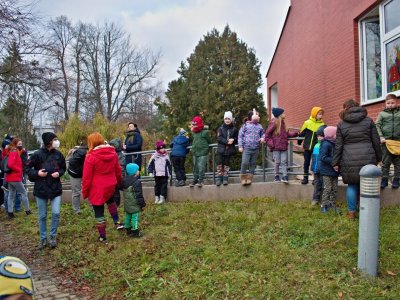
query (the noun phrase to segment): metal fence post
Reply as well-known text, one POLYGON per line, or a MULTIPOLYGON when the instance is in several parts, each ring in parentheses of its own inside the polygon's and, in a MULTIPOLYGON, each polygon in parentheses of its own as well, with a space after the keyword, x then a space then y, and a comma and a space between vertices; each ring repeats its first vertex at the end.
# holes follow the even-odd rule
POLYGON ((360 204, 359 227, 358 256, 358 268, 361 272, 375 277, 377 275, 378 263, 379 222, 380 208, 380 189, 381 171, 379 167, 370 164, 363 167, 360 171, 360 204))

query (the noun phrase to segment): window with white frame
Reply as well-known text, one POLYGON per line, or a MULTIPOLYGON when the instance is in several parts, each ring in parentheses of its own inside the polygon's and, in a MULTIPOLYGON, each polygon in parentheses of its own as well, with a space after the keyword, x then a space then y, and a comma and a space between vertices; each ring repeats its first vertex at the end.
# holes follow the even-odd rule
POLYGON ((384 2, 369 12, 367 16, 360 21, 360 48, 361 86, 361 93, 362 103, 366 104, 384 99, 386 94, 393 93, 399 96, 400 94, 400 0, 391 0, 384 2))

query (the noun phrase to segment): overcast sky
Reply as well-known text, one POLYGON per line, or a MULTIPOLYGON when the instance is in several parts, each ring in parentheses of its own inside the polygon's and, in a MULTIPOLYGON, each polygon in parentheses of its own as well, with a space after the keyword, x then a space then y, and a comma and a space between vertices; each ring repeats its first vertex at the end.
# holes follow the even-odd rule
MULTIPOLYGON (((262 64, 261 71, 264 82, 266 73, 282 28, 285 17, 291 0, 151 0, 38 0, 37 10, 46 17, 56 17, 64 14, 75 22, 79 20, 85 22, 101 23, 106 20, 119 22, 131 35, 133 42, 137 45, 149 48, 156 52, 161 50, 162 56, 159 74, 159 78, 166 90, 169 81, 178 78, 177 70, 181 61, 185 61, 194 50, 200 39, 214 28, 221 32, 226 24, 230 26, 231 30, 237 33, 239 38, 256 51, 256 55, 262 64)), ((265 99, 265 85, 262 90, 265 99)))

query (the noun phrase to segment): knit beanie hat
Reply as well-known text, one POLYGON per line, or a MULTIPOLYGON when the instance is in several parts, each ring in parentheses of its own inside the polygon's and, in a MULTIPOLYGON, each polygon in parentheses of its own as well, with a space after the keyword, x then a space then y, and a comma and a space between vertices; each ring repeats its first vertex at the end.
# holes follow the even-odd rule
POLYGON ((233 121, 233 116, 231 111, 226 111, 224 114, 224 120, 227 119, 231 119, 229 120, 233 121))
POLYGON ((2 142, 2 148, 4 149, 6 146, 10 144, 14 137, 11 135, 7 133, 6 135, 5 133, 4 140, 2 142))
POLYGON ((192 120, 192 131, 195 132, 200 132, 204 127, 203 121, 201 117, 197 116, 195 116, 192 120))
POLYGON ((185 136, 188 134, 187 131, 182 128, 180 128, 178 133, 180 134, 178 135, 185 136))
POLYGON ((164 141, 160 140, 156 142, 156 149, 158 150, 162 149, 165 149, 165 145, 164 141))
POLYGON ((137 164, 133 163, 128 163, 126 167, 126 171, 129 176, 134 175, 138 172, 139 168, 139 166, 137 164))
POLYGON ((57 137, 53 132, 46 132, 42 134, 42 137, 43 143, 45 146, 49 145, 54 138, 58 138, 57 137))
POLYGON ((317 129, 316 134, 318 136, 322 136, 323 138, 324 134, 324 130, 327 126, 328 125, 323 125, 321 126, 317 129))
POLYGON ((277 118, 284 113, 284 109, 278 107, 274 108, 276 107, 272 108, 272 113, 275 118, 277 118))
POLYGON ((327 126, 324 130, 324 135, 325 139, 330 140, 334 140, 336 138, 336 134, 337 128, 336 126, 327 126))

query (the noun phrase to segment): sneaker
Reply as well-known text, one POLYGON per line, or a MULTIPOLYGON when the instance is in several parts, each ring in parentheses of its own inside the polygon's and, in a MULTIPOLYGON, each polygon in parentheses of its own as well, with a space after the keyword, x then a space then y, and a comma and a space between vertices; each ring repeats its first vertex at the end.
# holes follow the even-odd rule
POLYGON ((101 243, 107 245, 108 244, 108 240, 104 237, 105 238, 101 237, 99 239, 100 244, 101 243))
POLYGON ((392 184, 392 188, 394 189, 398 189, 399 187, 399 178, 395 177, 394 179, 393 177, 392 184))
POLYGON ((197 180, 196 182, 195 180, 191 182, 189 186, 192 187, 193 187, 197 184, 197 180))
POLYGON ((321 201, 316 200, 312 200, 311 205, 314 206, 318 205, 320 202, 321 201))
POLYGON ((47 241, 48 240, 44 239, 40 241, 38 247, 39 250, 43 250, 46 246, 47 245, 47 241))
POLYGON ((1 186, 1 190, 2 189, 6 192, 10 191, 4 186, 1 186))
POLYGON ((288 176, 283 176, 281 181, 284 183, 287 183, 285 184, 289 183, 288 178, 288 176))
POLYGON ((117 230, 121 230, 124 229, 124 225, 122 225, 118 220, 115 224, 115 226, 117 230))
POLYGON ((179 181, 177 180, 175 180, 175 187, 179 187, 179 181))
POLYGON ((328 213, 329 209, 330 208, 326 205, 321 205, 321 210, 320 208, 321 213, 328 213))
POLYGON ((274 182, 276 183, 280 183, 281 181, 279 174, 278 176, 277 174, 274 178, 274 182))
POLYGON ((160 198, 159 202, 157 203, 159 204, 163 204, 165 201, 165 197, 161 195, 160 198))
POLYGON ((179 181, 179 186, 185 186, 185 184, 186 184, 184 180, 180 180, 182 181, 179 181))
POLYGON ((126 232, 127 236, 132 236, 132 229, 130 228, 126 228, 126 232))
POLYGON ((50 237, 49 246, 52 250, 53 249, 57 246, 57 242, 55 237, 50 237))
MULTIPOLYGON (((388 178, 382 178, 381 181, 380 188, 383 189, 387 187, 388 185, 388 178)), ((392 186, 393 188, 393 183, 392 186)))
POLYGON ((32 211, 31 210, 27 210, 26 212, 25 210, 26 215, 31 215, 32 213, 32 211))
POLYGON ((155 196, 155 202, 153 203, 158 204, 159 204, 160 198, 159 196, 155 196))
POLYGON ((203 185, 202 181, 200 181, 195 184, 196 186, 201 188, 203 185))

